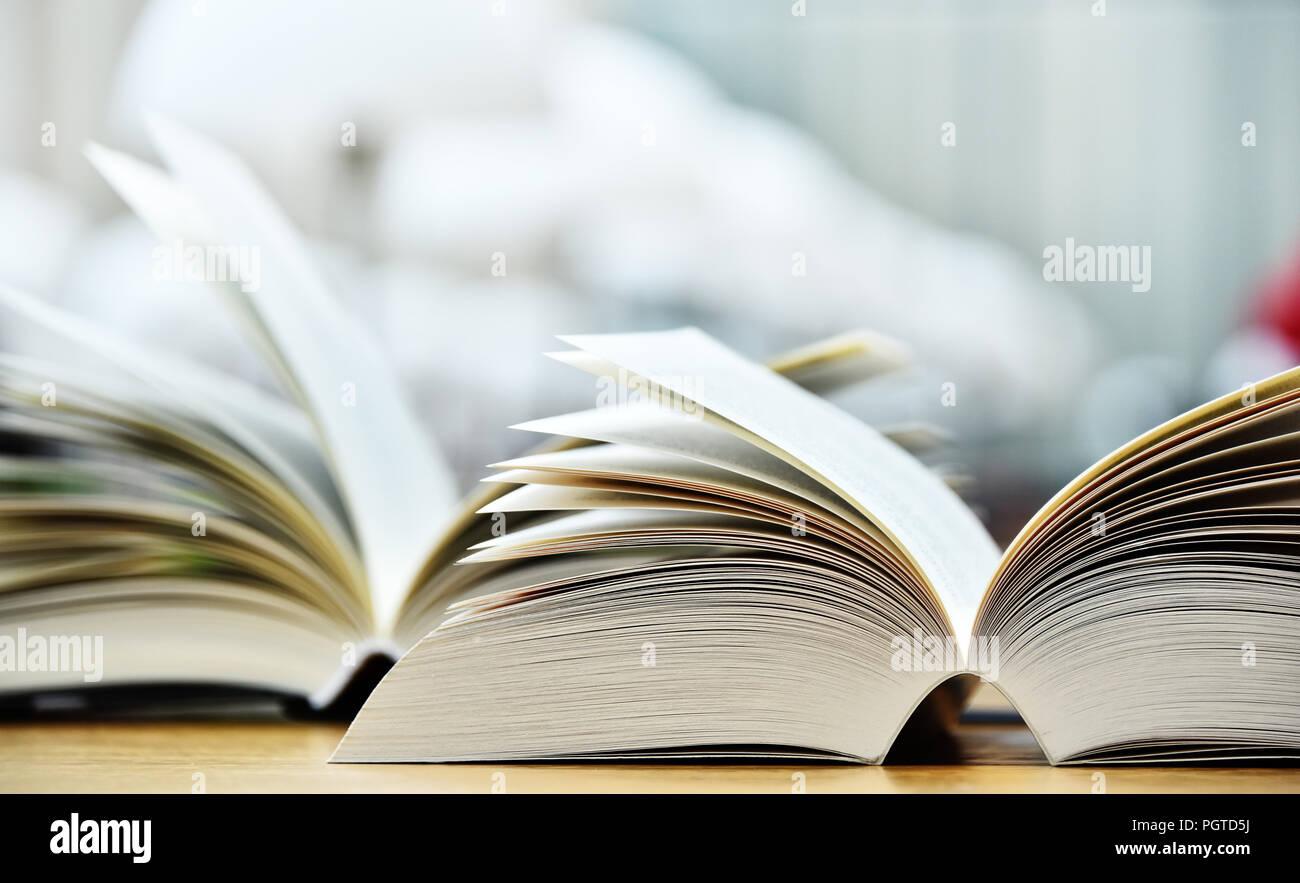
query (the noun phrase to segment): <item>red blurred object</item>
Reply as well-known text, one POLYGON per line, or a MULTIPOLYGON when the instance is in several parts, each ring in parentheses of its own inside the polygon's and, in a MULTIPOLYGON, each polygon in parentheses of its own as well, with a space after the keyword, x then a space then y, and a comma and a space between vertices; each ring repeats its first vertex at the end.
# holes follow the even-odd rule
POLYGON ((1300 355, 1300 250, 1297 250, 1287 264, 1267 278, 1261 288, 1259 304, 1259 319, 1265 326, 1275 331, 1287 344, 1294 354, 1300 355))

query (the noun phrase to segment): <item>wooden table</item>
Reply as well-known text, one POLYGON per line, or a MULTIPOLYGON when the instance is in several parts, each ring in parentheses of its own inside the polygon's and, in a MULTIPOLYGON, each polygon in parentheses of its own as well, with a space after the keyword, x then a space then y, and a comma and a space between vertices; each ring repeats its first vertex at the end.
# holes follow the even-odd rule
POLYGON ((200 782, 206 792, 489 792, 499 783, 509 792, 718 792, 787 793, 801 783, 808 793, 853 792, 1052 792, 1089 793, 1101 783, 1093 774, 1103 772, 1106 793, 1166 792, 1300 792, 1300 768, 1161 767, 1055 768, 1047 766, 1026 727, 1009 724, 966 724, 957 731, 957 764, 889 764, 878 767, 839 765, 752 765, 696 766, 649 764, 589 765, 565 764, 343 765, 326 762, 344 730, 344 725, 271 721, 217 722, 170 721, 166 722, 0 722, 0 792, 189 792, 200 782))

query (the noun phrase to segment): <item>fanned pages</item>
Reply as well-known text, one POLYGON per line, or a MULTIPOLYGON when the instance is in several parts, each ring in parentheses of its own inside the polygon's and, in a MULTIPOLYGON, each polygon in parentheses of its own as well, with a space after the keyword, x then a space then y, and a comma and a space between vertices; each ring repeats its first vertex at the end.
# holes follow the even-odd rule
POLYGON ((158 149, 176 176, 174 188, 162 187, 155 174, 140 174, 139 164, 99 148, 90 154, 109 179, 162 236, 199 245, 257 249, 260 273, 253 292, 246 282, 230 284, 227 294, 238 299, 272 348, 278 364, 316 426, 360 539, 380 632, 390 631, 401 601, 426 552, 440 534, 454 502, 454 487, 448 472, 404 403, 396 375, 362 326, 343 311, 297 234, 241 163, 224 149, 174 124, 156 119, 152 127, 158 149), (195 220, 196 205, 203 220, 195 220))
POLYGON ((1219 399, 1152 430, 1083 473, 1041 511, 1011 547, 985 600, 975 629, 1001 639, 1000 686, 1016 703, 1052 760, 1232 759, 1293 756, 1300 751, 1300 370, 1294 370, 1219 399))
POLYGON ((104 685, 221 683, 304 695, 324 705, 338 688, 341 647, 364 642, 374 629, 359 555, 305 418, 292 407, 236 380, 125 342, 18 292, 0 288, 0 303, 11 326, 45 334, 66 352, 76 351, 80 367, 6 354, 0 360, 0 616, 0 657, 7 653, 6 692, 41 692, 104 685), (76 665, 52 664, 55 640, 60 654, 77 652, 76 665))
POLYGON ((924 585, 935 593, 960 635, 968 635, 982 589, 997 560, 998 549, 970 510, 933 474, 865 424, 762 367, 747 361, 694 328, 661 333, 564 337, 564 341, 600 357, 702 409, 701 416, 723 426, 746 441, 785 460, 843 498, 889 536, 902 554, 917 568, 924 585))

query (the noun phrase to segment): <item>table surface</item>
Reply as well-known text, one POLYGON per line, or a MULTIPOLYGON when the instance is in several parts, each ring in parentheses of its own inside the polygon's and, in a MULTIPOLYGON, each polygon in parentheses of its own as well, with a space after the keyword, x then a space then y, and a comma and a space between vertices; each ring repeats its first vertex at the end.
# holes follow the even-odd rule
POLYGON ((1300 768, 1178 767, 1145 766, 1049 767, 1023 724, 965 724, 957 730, 954 763, 888 764, 881 766, 835 765, 523 764, 327 764, 327 760, 345 729, 342 724, 271 721, 217 722, 174 721, 128 722, 0 722, 0 792, 56 793, 193 792, 200 784, 206 793, 255 792, 434 792, 485 793, 503 789, 508 792, 710 792, 787 793, 800 786, 808 793, 1004 792, 1119 793, 1152 792, 1300 792, 1300 768))

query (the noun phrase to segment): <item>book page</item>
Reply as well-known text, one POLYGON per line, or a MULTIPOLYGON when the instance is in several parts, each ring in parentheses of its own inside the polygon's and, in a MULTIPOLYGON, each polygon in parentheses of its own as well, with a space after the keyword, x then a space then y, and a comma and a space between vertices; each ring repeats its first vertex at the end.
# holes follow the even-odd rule
POLYGON ((513 428, 613 443, 529 456, 491 465, 498 467, 533 468, 564 464, 598 467, 604 458, 624 456, 617 452, 620 445, 653 450, 670 457, 714 466, 799 496, 865 529, 871 523, 818 482, 780 457, 759 449, 720 427, 685 415, 679 411, 642 402, 614 408, 605 407, 517 424, 513 428))
POLYGON ((305 426, 301 413, 293 405, 240 379, 192 361, 129 341, 107 328, 0 283, 0 309, 44 333, 43 345, 75 350, 79 361, 89 357, 94 366, 112 366, 165 395, 169 404, 213 425, 248 449, 339 534, 340 541, 347 542, 347 534, 337 509, 325 498, 331 491, 324 476, 318 477, 312 465, 293 461, 289 452, 299 450, 299 421, 305 426), (194 389, 204 390, 202 397, 191 395, 194 389))
MULTIPOLYGON (((227 287, 241 296, 281 360, 292 386, 313 419, 360 538, 379 630, 386 633, 417 569, 438 537, 455 501, 454 484, 432 441, 425 436, 402 398, 397 376, 365 329, 341 307, 296 232, 241 162, 223 148, 174 124, 155 120, 152 126, 155 141, 181 192, 204 216, 197 230, 171 230, 172 237, 204 235, 212 238, 200 245, 257 248, 260 268, 256 291, 245 291, 237 281, 227 287)), ((171 191, 119 164, 108 178, 133 206, 147 205, 145 212, 157 232, 170 219, 193 218, 193 207, 159 204, 171 191)))
POLYGON ((814 393, 824 396, 847 386, 907 367, 911 362, 911 354, 907 347, 892 338, 869 329, 858 329, 800 347, 767 360, 767 367, 814 393))
MULTIPOLYGON (((719 466, 818 500, 833 502, 832 511, 859 526, 883 544, 888 541, 855 510, 838 500, 823 486, 783 460, 750 445, 719 426, 684 418, 676 412, 651 405, 641 408, 629 405, 521 424, 511 427, 542 433, 551 437, 531 453, 541 455, 590 446, 593 441, 628 442, 719 466)), ((822 396, 905 364, 905 352, 901 345, 867 329, 811 343, 769 359, 766 366, 808 388, 807 379, 816 380, 815 392, 822 396)), ((406 619, 419 595, 428 587, 439 569, 448 566, 462 550, 456 545, 467 529, 484 517, 477 510, 506 493, 505 484, 480 484, 460 503, 438 543, 430 551, 403 604, 399 619, 406 619)), ((933 448, 944 440, 932 427, 912 425, 881 429, 884 435, 909 450, 933 448)), ((552 358, 597 375, 617 373, 617 367, 577 349, 547 354, 552 358)))
MULTIPOLYGON (((1044 504, 1009 544, 989 582, 990 590, 1029 539, 1058 509, 1099 478, 1125 461, 1139 457, 1159 446, 1163 445, 1197 427, 1225 417, 1247 406, 1247 393, 1239 389, 1173 418, 1120 447, 1085 470, 1044 504)), ((1281 373, 1253 385, 1249 391, 1249 401, 1263 403, 1269 399, 1300 387, 1300 366, 1281 373)))
POLYGON ((977 518, 943 482, 917 461, 868 426, 767 369, 745 359, 695 328, 653 333, 563 336, 564 342, 675 393, 748 433, 755 443, 823 482, 881 528, 907 555, 924 576, 948 614, 958 642, 965 646, 985 585, 999 557, 997 547, 977 518))

